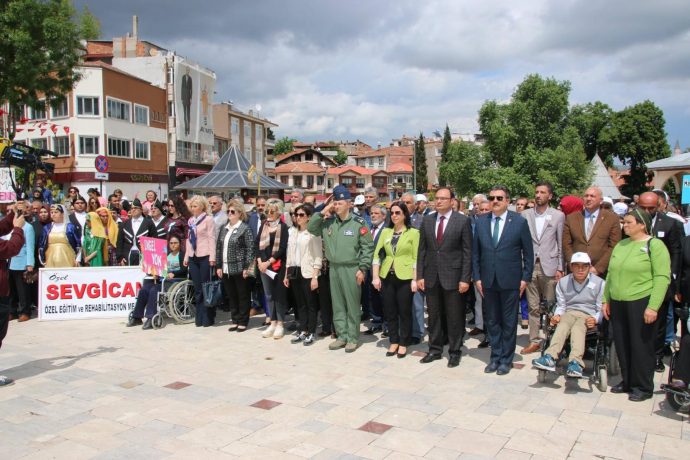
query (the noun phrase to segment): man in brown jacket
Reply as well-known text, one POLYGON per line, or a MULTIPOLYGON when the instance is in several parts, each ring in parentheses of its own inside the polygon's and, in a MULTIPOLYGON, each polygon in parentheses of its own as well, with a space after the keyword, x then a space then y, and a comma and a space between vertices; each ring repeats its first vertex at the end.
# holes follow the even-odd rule
POLYGON ((566 261, 570 259, 575 252, 584 252, 588 254, 592 262, 590 271, 604 279, 613 247, 620 241, 622 235, 619 217, 612 212, 599 207, 604 199, 600 187, 592 186, 585 191, 584 198, 584 212, 578 212, 568 215, 565 222, 563 236, 563 251, 566 261))

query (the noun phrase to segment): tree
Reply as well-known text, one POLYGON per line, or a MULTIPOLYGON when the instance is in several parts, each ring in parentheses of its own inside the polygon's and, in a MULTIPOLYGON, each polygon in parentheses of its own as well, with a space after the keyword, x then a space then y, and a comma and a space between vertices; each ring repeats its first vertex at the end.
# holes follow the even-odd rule
POLYGON ((414 153, 415 161, 415 182, 413 185, 416 192, 423 193, 427 192, 428 185, 427 168, 425 147, 423 134, 421 131, 419 138, 415 143, 414 153))
POLYGON ((552 78, 546 79, 537 74, 527 76, 514 92, 509 103, 501 104, 495 101, 485 101, 479 112, 479 121, 480 129, 486 140, 486 147, 491 156, 491 160, 499 166, 511 166, 515 155, 525 150, 530 145, 540 150, 546 148, 555 148, 560 144, 563 131, 567 125, 568 99, 571 87, 569 81, 558 81, 552 78))
POLYGON ((293 146, 296 139, 289 138, 286 136, 277 141, 275 144, 273 152, 274 156, 281 155, 293 151, 293 146))
POLYGON ((342 150, 338 149, 337 152, 338 153, 334 156, 334 160, 338 165, 342 165, 346 163, 348 157, 346 152, 342 150))
POLYGON ((447 180, 446 185, 451 186, 459 197, 471 195, 480 189, 477 183, 477 180, 487 164, 484 150, 479 146, 466 142, 459 141, 450 143, 448 147, 444 148, 443 155, 444 160, 439 167, 439 177, 443 176, 447 180))
POLYGON ((82 33, 86 31, 81 27, 75 10, 69 0, 7 0, 0 3, 0 96, 0 100, 7 101, 9 110, 8 120, 13 120, 7 128, 10 138, 14 136, 16 122, 20 117, 19 112, 22 105, 45 109, 46 100, 52 103, 62 101, 78 80, 79 74, 76 69, 80 62, 82 33))
POLYGON ((100 37, 101 29, 100 21, 91 12, 89 8, 85 5, 80 16, 80 27, 81 37, 86 40, 96 40, 100 37))
POLYGON ((633 196, 647 190, 646 183, 649 179, 645 163, 670 156, 671 150, 666 138, 664 113, 652 102, 646 99, 645 101, 624 109, 614 114, 610 124, 600 133, 600 143, 602 150, 606 156, 616 157, 630 167, 630 174, 624 177, 626 182, 622 187, 621 192, 627 196, 633 196))
POLYGON ((450 148, 452 140, 451 138, 451 134, 448 123, 445 128, 443 136, 442 153, 441 161, 440 161, 438 169, 438 182, 440 186, 448 186, 448 180, 446 176, 442 173, 443 167, 448 161, 447 153, 450 148))
POLYGON ((610 156, 602 156, 603 152, 600 151, 600 134, 610 123, 613 116, 614 112, 608 105, 597 100, 596 102, 573 106, 568 117, 570 125, 577 129, 579 137, 585 152, 587 160, 591 160, 596 154, 599 154, 603 162, 610 167, 613 163, 613 158, 610 156))

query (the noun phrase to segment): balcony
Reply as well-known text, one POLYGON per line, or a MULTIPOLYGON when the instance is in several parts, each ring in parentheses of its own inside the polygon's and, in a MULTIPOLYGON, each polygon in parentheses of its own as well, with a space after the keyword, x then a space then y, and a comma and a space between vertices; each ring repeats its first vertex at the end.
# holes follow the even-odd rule
POLYGON ((206 151, 202 152, 198 151, 183 151, 185 150, 176 152, 176 161, 189 163, 206 164, 213 164, 217 163, 218 157, 216 153, 211 151, 206 151))

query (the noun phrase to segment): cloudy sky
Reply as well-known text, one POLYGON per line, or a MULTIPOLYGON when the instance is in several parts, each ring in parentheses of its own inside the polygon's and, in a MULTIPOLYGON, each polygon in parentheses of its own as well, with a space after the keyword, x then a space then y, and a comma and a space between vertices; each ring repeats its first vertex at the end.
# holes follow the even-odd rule
POLYGON ((428 135, 449 125, 453 132, 469 133, 477 131, 477 111, 486 99, 508 100, 516 85, 529 73, 572 81, 571 104, 600 100, 618 110, 649 98, 664 110, 669 143, 690 147, 690 17, 687 0, 559 0, 492 1, 472 0, 421 1, 405 0, 118 0, 76 0, 77 7, 86 4, 101 21, 103 38, 119 37, 131 31, 131 15, 139 15, 139 37, 170 49, 217 72, 216 101, 231 100, 245 110, 261 105, 263 115, 280 125, 276 134, 306 140, 363 140, 374 146, 405 134, 416 135, 421 131, 428 135))

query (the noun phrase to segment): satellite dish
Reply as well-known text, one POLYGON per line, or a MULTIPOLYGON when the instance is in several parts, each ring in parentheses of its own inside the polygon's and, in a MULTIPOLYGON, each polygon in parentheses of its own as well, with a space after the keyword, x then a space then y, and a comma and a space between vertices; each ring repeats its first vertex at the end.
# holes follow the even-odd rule
POLYGON ((259 112, 262 110, 262 106, 260 104, 256 104, 255 107, 256 111, 259 112))

